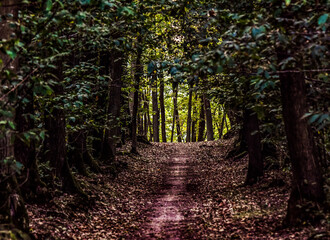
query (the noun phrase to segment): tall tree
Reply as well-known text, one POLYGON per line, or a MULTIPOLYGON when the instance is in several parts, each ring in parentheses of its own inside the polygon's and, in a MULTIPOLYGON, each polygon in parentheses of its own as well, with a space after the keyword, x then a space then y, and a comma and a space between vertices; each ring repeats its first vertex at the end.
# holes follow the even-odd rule
POLYGON ((213 141, 214 139, 213 123, 212 119, 212 115, 210 101, 208 98, 207 94, 203 94, 204 104, 206 118, 207 132, 207 140, 209 141, 213 141))
POLYGON ((63 63, 58 61, 57 64, 57 72, 53 73, 57 76, 56 83, 53 87, 54 96, 57 101, 51 102, 48 107, 45 111, 45 129, 48 135, 45 141, 45 148, 48 149, 46 154, 46 158, 50 163, 53 168, 53 172, 54 176, 59 178, 62 184, 62 188, 66 191, 71 192, 76 192, 85 195, 82 190, 80 186, 72 174, 71 170, 68 163, 67 156, 66 126, 66 117, 63 103, 60 96, 64 94, 63 79, 63 63))
POLYGON ((203 96, 201 96, 200 99, 200 105, 199 118, 198 135, 198 141, 204 141, 205 124, 205 118, 204 103, 203 96))
POLYGON ((110 72, 111 77, 109 81, 109 99, 108 112, 108 116, 110 120, 108 128, 109 129, 106 134, 106 140, 109 147, 109 155, 110 159, 114 159, 116 154, 116 146, 120 138, 121 129, 120 126, 121 97, 122 83, 122 76, 124 72, 123 65, 123 53, 117 50, 114 50, 111 55, 110 72))
POLYGON ((154 142, 159 142, 159 112, 158 101, 157 76, 155 72, 152 75, 152 99, 153 117, 153 138, 154 142))
MULTIPOLYGON (((311 127, 303 116, 308 112, 305 77, 304 68, 305 64, 311 56, 305 55, 304 49, 309 43, 304 34, 301 34, 284 43, 280 38, 276 48, 278 65, 283 69, 279 74, 282 103, 282 109, 284 123, 292 169, 292 189, 288 205, 287 214, 285 222, 291 225, 299 224, 306 219, 311 219, 311 204, 316 208, 324 205, 325 196, 323 186, 322 171, 320 165, 320 157, 317 152, 311 127), (282 64, 289 60, 291 64, 282 64)), ((287 37, 290 31, 297 32, 306 33, 306 28, 305 24, 297 22, 302 20, 296 16, 299 8, 289 7, 283 9, 279 4, 277 9, 281 9, 280 18, 286 19, 286 21, 279 21, 278 18, 276 23, 280 30, 279 35, 287 37)), ((309 17, 309 11, 314 8, 314 4, 309 6, 305 2, 306 6, 299 12, 299 17, 304 16, 309 17)), ((316 32, 316 28, 307 31, 316 32)), ((320 6, 320 11, 327 11, 320 6)))
POLYGON ((192 85, 190 85, 189 92, 188 108, 187 123, 187 135, 186 142, 188 142, 192 141, 191 132, 192 118, 191 114, 192 110, 192 93, 193 95, 192 89, 192 85))
MULTIPOLYGON (((16 176, 16 171, 10 169, 4 160, 14 154, 13 148, 11 146, 11 140, 12 136, 10 132, 4 131, 1 128, 0 137, 0 218, 3 224, 12 224, 17 228, 26 232, 28 232, 29 226, 29 221, 28 216, 16 176)), ((21 1, 13 0, 3 0, 0 4, 0 33, 1 39, 10 44, 14 40, 15 30, 9 25, 17 20, 18 5, 21 1)), ((11 59, 10 56, 0 51, 0 86, 8 85, 7 80, 8 75, 2 74, 7 71, 11 73, 9 79, 14 77, 17 73, 18 69, 18 58, 11 59)), ((29 148, 26 145, 20 144, 24 151, 23 153, 30 159, 19 159, 20 161, 24 160, 25 170, 29 171, 30 168, 38 179, 39 176, 37 170, 33 165, 35 158, 35 152, 33 147, 29 148)), ((5 102, 9 100, 0 89, 1 100, 0 98, 0 107, 3 112, 7 111, 5 102)), ((23 126, 28 129, 29 124, 21 123, 18 130, 21 134, 23 126)), ((0 116, 1 120, 5 119, 12 122, 12 118, 8 116, 4 116, 2 112, 0 116)), ((27 175, 29 184, 34 185, 33 179, 27 175)), ((30 237, 24 236, 28 239, 30 237)), ((15 151, 16 156, 17 151, 15 151)))
MULTIPOLYGON (((178 83, 176 82, 174 83, 173 84, 173 91, 174 95, 173 99, 174 115, 173 117, 175 120, 177 132, 177 138, 178 142, 182 142, 181 132, 180 125, 180 121, 178 107, 177 101, 178 99, 178 83)), ((174 129, 174 125, 173 123, 173 127, 174 129)), ((172 131, 173 133, 173 128, 172 131)), ((174 120, 173 121, 174 123, 174 120)))
POLYGON ((142 40, 142 36, 140 35, 138 36, 137 45, 137 53, 135 66, 134 79, 134 92, 133 101, 132 122, 131 129, 132 137, 132 143, 131 152, 133 153, 137 153, 137 117, 139 101, 139 92, 141 76, 143 75, 142 54, 142 44, 141 46, 142 40))
POLYGON ((259 130, 259 122, 256 113, 249 109, 245 109, 243 119, 244 123, 243 129, 247 132, 243 135, 246 137, 246 141, 247 145, 249 158, 248 167, 248 171, 245 183, 249 185, 256 183, 261 176, 263 176, 263 160, 261 142, 261 138, 259 130))
MULTIPOLYGON (((323 183, 320 165, 320 160, 316 150, 311 129, 306 119, 302 118, 308 110, 306 100, 306 87, 304 74, 302 71, 298 72, 288 68, 287 71, 280 73, 281 91, 284 122, 293 174, 292 185, 292 189, 289 201, 286 219, 286 223, 293 225, 298 223, 305 219, 308 214, 308 202, 318 203, 322 204, 324 200, 323 183)), ((291 56, 289 49, 281 48, 277 48, 279 62, 283 61, 291 56)))
POLYGON ((191 138, 191 142, 195 142, 197 141, 196 137, 197 139, 197 118, 198 120, 197 113, 198 115, 197 106, 198 96, 196 93, 194 94, 195 98, 193 105, 193 112, 192 123, 191 138))
POLYGON ((161 121, 161 126, 162 142, 167 142, 166 135, 166 117, 165 112, 164 95, 164 78, 163 74, 160 74, 160 88, 159 93, 160 91, 159 98, 160 105, 161 121))

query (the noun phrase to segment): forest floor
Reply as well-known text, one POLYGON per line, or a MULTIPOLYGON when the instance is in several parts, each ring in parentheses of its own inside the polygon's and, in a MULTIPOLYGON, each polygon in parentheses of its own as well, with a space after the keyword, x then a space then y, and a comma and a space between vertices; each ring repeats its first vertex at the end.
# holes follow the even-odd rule
POLYGON ((37 204, 28 204, 28 211, 31 221, 31 231, 37 239, 328 239, 330 235, 327 222, 323 221, 317 226, 306 225, 299 228, 282 228, 281 224, 284 218, 289 194, 289 173, 282 170, 268 170, 260 183, 250 186, 243 185, 247 169, 247 157, 237 160, 223 158, 231 148, 232 140, 192 143, 167 143, 139 144, 139 155, 128 154, 129 146, 122 147, 118 160, 123 169, 114 175, 108 172, 113 172, 113 167, 103 167, 103 174, 92 174, 88 177, 77 176, 84 190, 91 197, 87 201, 75 195, 71 195, 54 192, 50 201, 37 204))

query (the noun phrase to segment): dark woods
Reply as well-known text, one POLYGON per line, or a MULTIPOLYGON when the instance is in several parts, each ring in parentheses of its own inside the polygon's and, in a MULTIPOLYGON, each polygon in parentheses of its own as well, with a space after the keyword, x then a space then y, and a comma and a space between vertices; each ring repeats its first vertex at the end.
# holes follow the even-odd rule
POLYGON ((287 168, 292 176, 292 189, 284 222, 284 226, 296 226, 308 221, 314 223, 323 218, 329 205, 330 116, 329 111, 329 48, 328 44, 329 8, 327 1, 294 1, 286 0, 242 1, 238 3, 231 1, 116 1, 94 0, 61 1, 45 0, 31 1, 1 0, 0 5, 0 167, 0 223, 7 228, 16 229, 22 236, 29 231, 29 222, 24 202, 42 201, 51 198, 54 189, 76 194, 88 202, 90 196, 82 190, 81 184, 76 178, 77 174, 85 176, 102 172, 106 165, 113 169, 122 165, 116 160, 117 147, 130 143, 131 154, 139 154, 138 142, 183 142, 210 141, 226 138, 234 138, 233 147, 226 157, 234 160, 248 155, 249 160, 245 185, 252 185, 262 180, 266 170, 270 168, 287 168))

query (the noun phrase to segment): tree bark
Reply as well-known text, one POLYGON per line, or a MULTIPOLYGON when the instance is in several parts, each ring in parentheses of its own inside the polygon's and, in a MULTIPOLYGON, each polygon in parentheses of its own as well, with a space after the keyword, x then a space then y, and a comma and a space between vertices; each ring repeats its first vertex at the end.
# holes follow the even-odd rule
POLYGON ((69 135, 69 141, 70 147, 68 153, 68 155, 69 163, 75 167, 78 171, 78 173, 84 176, 88 176, 88 174, 84 161, 84 130, 79 130, 70 134, 69 135))
POLYGON ((162 138, 162 142, 167 142, 166 135, 166 119, 165 112, 164 95, 164 79, 162 73, 160 76, 160 94, 159 98, 160 104, 161 122, 161 128, 162 138))
POLYGON ((223 114, 220 128, 219 133, 219 139, 221 139, 223 134, 224 125, 226 120, 226 115, 227 115, 223 110, 223 114))
POLYGON ((214 139, 214 133, 213 129, 212 114, 211 109, 210 102, 206 94, 203 94, 204 104, 206 118, 207 132, 207 140, 209 141, 213 141, 214 139))
POLYGON ((33 98, 32 93, 26 91, 28 87, 23 85, 18 91, 19 102, 16 109, 15 118, 16 129, 18 134, 15 138, 14 145, 14 155, 16 160, 24 165, 24 176, 28 177, 26 182, 23 186, 23 191, 25 195, 31 195, 32 191, 35 195, 37 192, 37 188, 44 185, 40 179, 36 155, 35 140, 31 137, 23 142, 24 137, 24 133, 26 133, 34 128, 34 122, 31 116, 34 115, 33 98), (23 103, 21 98, 23 95, 26 100, 27 98, 29 102, 23 103))
POLYGON ((173 85, 174 99, 173 97, 174 113, 174 117, 176 124, 177 134, 177 138, 178 142, 182 142, 181 132, 180 127, 180 122, 178 108, 177 102, 178 92, 178 83, 174 83, 173 85))
POLYGON ((203 96, 201 96, 200 101, 200 111, 199 120, 198 137, 198 141, 204 141, 205 122, 205 116, 204 107, 204 103, 203 96))
POLYGON ((249 162, 248 163, 248 171, 246 179, 244 184, 251 185, 257 182, 263 175, 263 158, 262 153, 261 138, 259 130, 259 122, 256 114, 252 110, 246 109, 244 112, 244 128, 246 132, 245 136, 248 147, 249 162))
POLYGON ((116 154, 116 146, 120 140, 121 130, 120 124, 121 108, 121 103, 122 81, 122 76, 124 72, 123 63, 123 53, 115 50, 112 54, 111 59, 111 69, 110 73, 111 75, 111 79, 109 89, 109 101, 108 112, 112 121, 111 122, 109 128, 109 134, 108 143, 110 147, 111 151, 111 156, 110 154, 111 159, 114 159, 116 154))
MULTIPOLYGON (((60 179, 62 183, 62 187, 65 191, 78 193, 84 196, 86 196, 73 176, 67 160, 66 130, 66 121, 64 108, 64 104, 60 101, 54 102, 50 105, 49 109, 45 110, 45 129, 48 135, 45 140, 47 152, 46 157, 50 162, 50 164, 53 168, 53 174, 60 179)), ((63 78, 62 71, 62 67, 61 63, 58 63, 58 72, 56 73, 58 80, 57 84, 53 87, 54 95, 57 96, 64 94, 64 89, 61 83, 63 78)))
POLYGON ((187 135, 186 142, 191 142, 191 131, 192 119, 191 115, 192 105, 192 85, 190 85, 189 94, 188 107, 187 124, 187 135))
POLYGON ((157 81, 156 74, 153 74, 152 76, 153 80, 152 93, 152 99, 153 117, 153 136, 154 142, 159 142, 159 110, 158 105, 157 86, 157 81))
POLYGON ((135 68, 136 68, 134 75, 134 94, 133 101, 132 122, 131 129, 132 137, 132 141, 131 152, 134 153, 138 153, 137 150, 137 117, 139 101, 139 93, 140 81, 141 77, 143 74, 142 55, 142 46, 140 46, 140 45, 142 41, 142 37, 140 35, 138 38, 138 48, 137 52, 135 68))
POLYGON ((195 95, 195 100, 193 106, 193 113, 192 126, 192 130, 191 130, 192 132, 191 137, 192 135, 191 140, 192 142, 196 142, 197 141, 196 137, 197 139, 197 119, 198 119, 197 115, 198 113, 196 105, 198 100, 198 98, 197 94, 193 94, 195 95))
MULTIPOLYGON (((0 138, 0 218, 3 224, 7 223, 12 224, 17 228, 26 232, 29 232, 29 220, 25 204, 21 196, 21 193, 19 185, 17 181, 15 171, 4 165, 4 159, 13 155, 17 156, 17 152, 20 148, 23 150, 22 157, 17 160, 24 164, 38 180, 39 176, 37 166, 33 166, 36 162, 35 153, 35 146, 32 144, 30 148, 17 138, 15 140, 15 149, 13 149, 11 141, 12 135, 13 134, 0 131, 0 138), (23 155, 24 156, 29 159, 23 159, 23 155)), ((1 39, 11 40, 12 36, 11 36, 15 31, 10 26, 10 20, 5 19, 8 14, 12 14, 14 18, 14 21, 17 20, 18 6, 18 0, 2 0, 0 8, 0 17, 4 16, 0 22, 0 33, 1 39)), ((24 129, 30 130, 31 123, 33 123, 30 116, 23 117, 23 112, 29 112, 32 109, 24 108, 19 98, 20 103, 16 111, 15 121, 18 133, 23 133, 24 129)), ((0 64, 0 71, 5 69, 15 73, 18 71, 18 62, 17 58, 13 61, 5 54, 0 51, 0 59, 2 60, 2 64, 0 64)), ((30 175, 26 184, 33 184, 32 188, 35 189, 36 185, 33 178, 30 175)), ((0 74, 0 80, 1 84, 6 84, 2 77, 0 74)), ((28 239, 29 237, 24 232, 24 236, 28 239)), ((22 89, 18 95, 21 95, 24 89, 22 89)), ((3 107, 2 102, 0 102, 0 106, 3 107)), ((12 118, 5 120, 13 120, 12 118)), ((4 99, 6 102, 8 99, 4 99)), ((0 94, 2 96, 1 91, 0 94)))
MULTIPOLYGON (((300 223, 306 219, 311 218, 311 214, 308 208, 310 203, 317 205, 322 205, 325 198, 323 187, 323 182, 319 156, 316 153, 316 149, 311 128, 306 119, 302 119, 303 115, 308 112, 306 100, 306 86, 303 72, 287 72, 285 73, 280 73, 281 93, 282 98, 283 118, 284 120, 289 152, 292 168, 293 175, 292 182, 292 189, 289 201, 285 223, 289 225, 295 225, 300 223)), ((280 62, 289 57, 286 49, 277 49, 278 53, 278 61, 280 62)))

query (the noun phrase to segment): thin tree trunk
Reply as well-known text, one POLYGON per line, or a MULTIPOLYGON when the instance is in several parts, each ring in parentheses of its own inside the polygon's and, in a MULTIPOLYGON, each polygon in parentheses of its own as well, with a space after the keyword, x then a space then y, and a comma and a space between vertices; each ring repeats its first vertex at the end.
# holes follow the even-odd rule
POLYGON ((207 132, 207 140, 209 141, 213 141, 214 139, 214 133, 213 129, 212 114, 211 109, 210 102, 206 94, 203 94, 204 104, 206 118, 207 132))
POLYGON ((225 124, 227 133, 229 130, 228 123, 227 122, 227 118, 225 118, 225 124))
POLYGON ((160 94, 159 98, 160 104, 161 122, 161 128, 162 138, 162 142, 167 142, 166 135, 166 119, 165 112, 164 95, 164 79, 162 73, 160 76, 160 94))
POLYGON ((148 99, 146 91, 144 91, 144 101, 143 105, 144 103, 143 109, 144 107, 144 130, 143 134, 147 139, 149 125, 148 122, 148 114, 149 108, 148 99))
POLYGON ((174 112, 174 116, 176 124, 177 132, 177 136, 178 142, 182 142, 180 126, 180 122, 178 108, 177 102, 178 92, 178 85, 176 82, 174 85, 173 83, 174 99, 173 97, 174 112))
POLYGON ((205 118, 204 105, 204 101, 202 96, 201 95, 200 102, 200 111, 199 120, 198 137, 198 141, 204 141, 205 122, 205 118))
MULTIPOLYGON (((100 157, 102 160, 106 160, 110 159, 112 154, 111 152, 112 150, 108 140, 109 138, 109 131, 107 128, 108 123, 110 120, 109 115, 109 90, 106 95, 105 93, 98 102, 98 104, 101 109, 103 108, 106 113, 106 118, 102 119, 102 123, 103 129, 96 132, 94 133, 102 135, 97 137, 100 138, 101 136, 101 146, 96 146, 97 148, 101 148, 101 152, 100 157)), ((106 76, 106 77, 110 77, 110 69, 111 59, 110 52, 106 51, 102 51, 100 54, 100 64, 101 68, 100 70, 100 74, 106 76)))
MULTIPOLYGON (((175 123, 176 116, 175 115, 175 109, 173 106, 173 115, 172 122, 171 137, 171 141, 172 143, 174 139, 174 135, 175 123)), ((173 94, 173 103, 174 101, 174 96, 173 94)), ((173 92, 174 95, 175 93, 173 92)), ((173 105, 174 107, 174 104, 173 105)))
POLYGON ((191 140, 191 129, 192 119, 191 115, 192 105, 192 87, 194 86, 190 85, 189 94, 188 107, 187 124, 187 135, 186 142, 190 142, 191 140))
POLYGON ((116 154, 116 147, 120 141, 121 129, 120 123, 121 111, 121 105, 122 83, 122 77, 124 72, 124 68, 123 66, 124 62, 124 58, 123 53, 118 51, 114 51, 111 58, 111 79, 109 89, 109 101, 108 112, 112 119, 111 123, 109 127, 109 139, 108 139, 111 150, 111 158, 114 159, 116 154))
POLYGON ((246 179, 244 184, 251 185, 257 182, 259 178, 263 176, 263 159, 261 145, 261 139, 259 129, 259 122, 256 114, 252 110, 246 109, 244 112, 244 121, 246 134, 245 134, 248 147, 249 162, 248 163, 248 171, 246 179))
POLYGON ((196 137, 197 139, 197 131, 196 133, 197 129, 196 130, 197 126, 197 119, 198 119, 197 115, 198 113, 196 105, 198 100, 198 98, 197 94, 193 94, 195 95, 195 100, 193 106, 193 112, 192 129, 192 137, 191 141, 194 142, 198 141, 197 140, 196 137))
POLYGON ((134 96, 133 101, 132 122, 131 130, 132 134, 132 143, 131 152, 133 153, 137 153, 137 117, 139 101, 139 96, 140 80, 143 73, 142 56, 142 46, 140 46, 140 45, 142 41, 142 37, 140 35, 138 38, 138 48, 135 67, 136 68, 134 76, 134 96))
POLYGON ((156 74, 153 74, 153 78, 152 95, 152 99, 153 117, 153 134, 154 142, 159 142, 159 111, 158 104, 157 87, 157 81, 156 74))
POLYGON ((226 120, 226 114, 227 113, 223 112, 223 115, 220 128, 219 133, 219 139, 221 139, 223 135, 224 124, 226 120))

